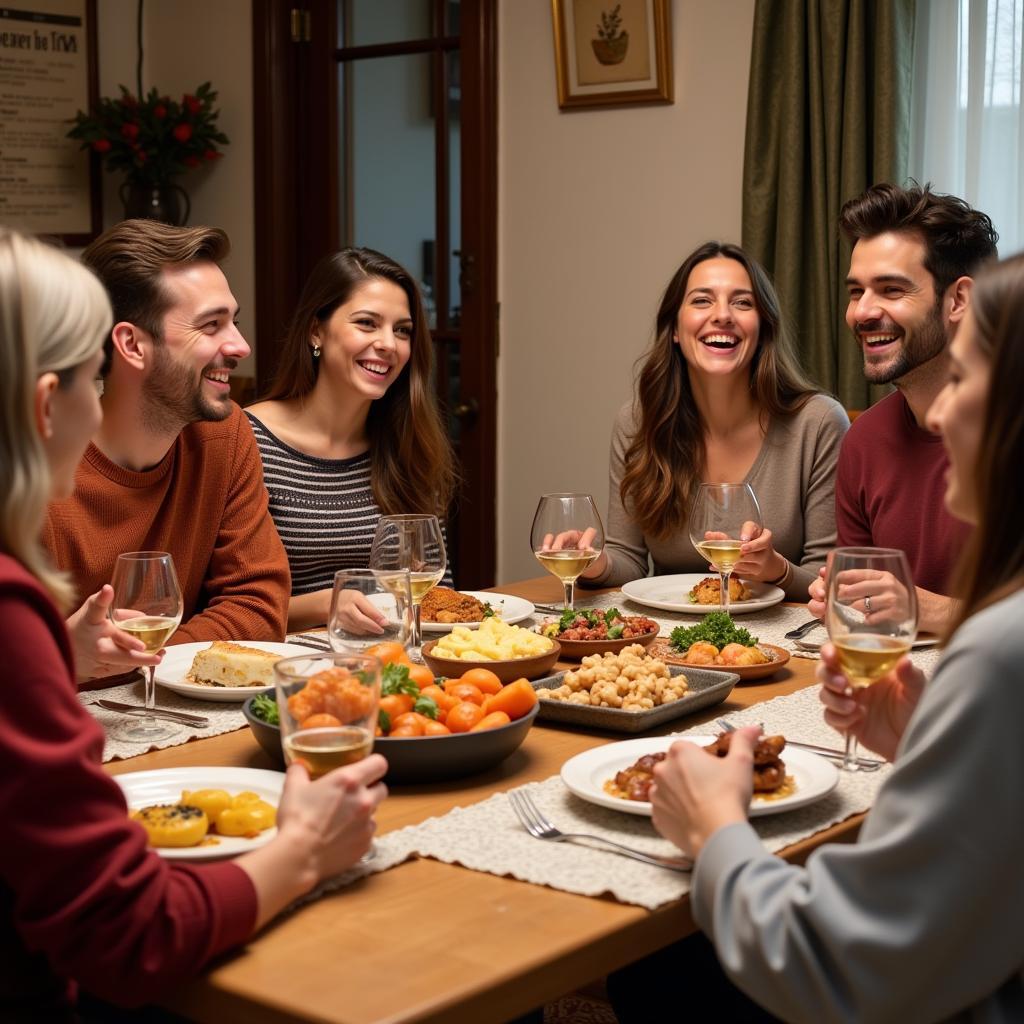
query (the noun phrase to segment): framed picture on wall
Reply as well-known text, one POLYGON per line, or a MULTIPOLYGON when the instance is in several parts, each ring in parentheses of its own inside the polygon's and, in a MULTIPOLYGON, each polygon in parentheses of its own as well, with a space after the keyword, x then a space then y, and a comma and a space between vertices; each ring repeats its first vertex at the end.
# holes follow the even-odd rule
POLYGON ((552 8, 559 107, 564 110, 598 106, 659 103, 673 103, 673 94, 669 0, 552 0, 552 8))

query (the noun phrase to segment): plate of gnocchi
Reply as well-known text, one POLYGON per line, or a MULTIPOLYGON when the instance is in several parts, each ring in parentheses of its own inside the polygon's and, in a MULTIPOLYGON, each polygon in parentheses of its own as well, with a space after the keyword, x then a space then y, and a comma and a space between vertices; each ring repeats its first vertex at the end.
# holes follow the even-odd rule
POLYGON ((228 858, 267 844, 277 831, 275 822, 284 782, 284 773, 276 771, 236 767, 211 766, 169 768, 121 774, 113 777, 123 792, 133 819, 147 808, 170 811, 159 816, 151 815, 152 822, 140 821, 149 835, 151 847, 164 858, 194 861, 228 858), (180 830, 197 830, 198 814, 190 812, 201 810, 217 820, 220 813, 231 811, 231 818, 224 822, 224 832, 215 827, 178 837, 173 833, 180 830), (162 841, 159 830, 165 831, 175 843, 195 838, 191 845, 156 845, 153 840, 162 841), (248 816, 253 822, 240 821, 245 804, 261 805, 248 816))

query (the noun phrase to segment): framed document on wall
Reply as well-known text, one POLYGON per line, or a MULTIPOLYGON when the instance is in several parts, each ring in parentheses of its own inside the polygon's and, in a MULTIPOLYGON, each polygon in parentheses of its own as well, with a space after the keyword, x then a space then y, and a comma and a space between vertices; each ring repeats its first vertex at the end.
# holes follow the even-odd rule
POLYGON ((17 7, 0 4, 0 224, 29 233, 58 237, 68 245, 85 245, 100 232, 101 218, 98 156, 80 149, 80 142, 66 137, 77 110, 88 110, 98 95, 94 0, 22 0, 17 7))

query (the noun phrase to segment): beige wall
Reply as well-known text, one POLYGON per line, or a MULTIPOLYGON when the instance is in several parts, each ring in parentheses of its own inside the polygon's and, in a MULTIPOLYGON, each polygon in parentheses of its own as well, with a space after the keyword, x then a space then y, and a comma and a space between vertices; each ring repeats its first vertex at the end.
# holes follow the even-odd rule
POLYGON ((677 0, 672 4, 675 102, 672 106, 608 108, 561 113, 557 106, 550 5, 539 0, 501 0, 499 34, 499 290, 501 305, 501 351, 499 364, 498 521, 498 580, 512 580, 539 574, 530 550, 529 532, 538 496, 545 491, 579 490, 593 492, 603 513, 607 506, 607 455, 611 422, 617 409, 631 397, 632 365, 649 342, 659 295, 679 262, 694 246, 711 237, 739 241, 743 144, 754 0, 677 0))
MULTIPOLYGON (((209 79, 218 91, 219 124, 231 141, 222 160, 191 172, 179 179, 193 202, 189 224, 210 224, 225 229, 232 241, 233 253, 224 267, 241 310, 240 323, 244 336, 255 338, 252 67, 251 0, 147 0, 144 6, 144 38, 143 91, 153 86, 177 98, 209 79)), ((101 96, 117 95, 121 83, 134 92, 136 88, 136 0, 98 0, 99 87, 101 96)), ((104 174, 104 220, 107 227, 124 217, 118 196, 119 175, 104 174)), ((252 356, 241 365, 240 372, 252 374, 252 356)))

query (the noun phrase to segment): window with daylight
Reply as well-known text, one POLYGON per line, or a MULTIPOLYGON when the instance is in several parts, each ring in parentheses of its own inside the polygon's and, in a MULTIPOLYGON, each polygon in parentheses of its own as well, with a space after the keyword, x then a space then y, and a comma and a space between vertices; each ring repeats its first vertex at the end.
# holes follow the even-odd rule
POLYGON ((958 195, 990 215, 1000 235, 999 252, 1002 257, 1024 250, 1024 106, 1022 102, 1022 55, 1024 51, 1024 0, 933 0, 917 4, 913 104, 913 126, 910 159, 911 174, 920 182, 930 182, 938 190, 958 195))

